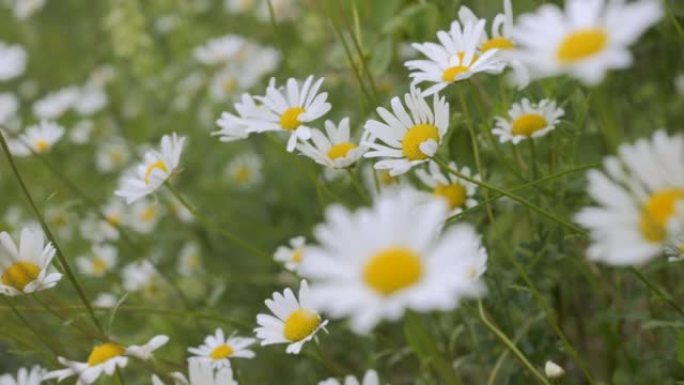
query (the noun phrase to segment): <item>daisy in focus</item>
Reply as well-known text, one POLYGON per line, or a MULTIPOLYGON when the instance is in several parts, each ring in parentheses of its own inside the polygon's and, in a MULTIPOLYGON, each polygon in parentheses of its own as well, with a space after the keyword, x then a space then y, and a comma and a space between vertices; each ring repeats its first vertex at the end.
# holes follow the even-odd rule
POLYGON ((243 358, 250 359, 255 357, 255 353, 247 348, 257 341, 251 338, 232 336, 226 338, 222 329, 216 329, 215 335, 210 335, 205 338, 204 343, 198 347, 194 347, 188 348, 188 352, 192 354, 206 362, 211 363, 212 367, 218 369, 231 367, 230 363, 230 359, 235 358, 243 358))
POLYGON ((308 142, 303 142, 297 145, 297 149, 304 155, 310 158, 320 165, 331 168, 338 169, 349 167, 358 161, 368 149, 363 145, 359 146, 351 140, 349 118, 343 118, 338 125, 329 120, 325 121, 325 133, 315 129, 311 132, 311 140, 312 144, 308 142))
POLYGON ((314 338, 317 332, 325 327, 329 321, 322 319, 318 312, 312 309, 309 297, 309 289, 306 281, 302 280, 300 284, 299 297, 295 297, 291 289, 286 289, 282 294, 277 292, 273 293, 273 298, 265 301, 266 305, 276 317, 268 314, 258 314, 257 321, 259 327, 255 329, 256 336, 260 339, 262 346, 274 344, 288 344, 286 352, 290 354, 299 354, 304 344, 314 338))
POLYGON ((300 265, 303 259, 306 246, 306 239, 302 236, 298 236, 289 240, 289 246, 279 246, 274 255, 275 260, 285 265, 286 268, 291 271, 298 271, 300 265))
POLYGON ((435 154, 449 127, 449 105, 444 97, 434 95, 432 109, 428 104, 418 88, 412 86, 409 93, 404 96, 405 108, 399 97, 395 97, 391 100, 392 112, 382 107, 377 107, 377 112, 384 122, 369 120, 364 127, 368 132, 368 140, 363 144, 368 146, 369 150, 363 157, 370 158, 382 158, 373 166, 378 170, 389 170, 390 176, 397 176, 405 173, 413 167, 426 161, 435 154))
POLYGON ((10 140, 8 144, 12 153, 16 156, 24 157, 36 153, 41 154, 46 153, 64 136, 64 128, 56 123, 44 120, 38 125, 28 127, 25 132, 20 135, 18 139, 10 140))
POLYGON ((40 229, 28 226, 22 229, 18 245, 16 244, 7 232, 0 233, 0 293, 9 296, 14 296, 33 293, 55 287, 63 276, 50 266, 56 252, 51 243, 45 243, 44 235, 40 229))
POLYGON ((340 381, 334 378, 330 378, 324 381, 319 382, 318 385, 376 385, 380 385, 379 377, 375 370, 368 370, 360 383, 356 377, 350 375, 345 377, 344 382, 340 382, 340 381))
MULTIPOLYGON (((183 374, 176 372, 171 374, 175 385, 238 385, 234 378, 232 368, 228 367, 223 367, 215 370, 210 363, 204 360, 196 358, 190 358, 188 361, 188 379, 183 374)), ((155 375, 152 376, 152 385, 164 385, 164 383, 155 375)))
POLYGON ((74 376, 78 377, 77 385, 86 385, 95 383, 103 373, 112 376, 118 368, 126 368, 130 356, 144 361, 151 360, 153 352, 166 344, 170 339, 164 335, 159 335, 152 338, 147 344, 139 346, 133 345, 127 347, 112 341, 106 342, 93 347, 88 357, 86 362, 71 361, 61 357, 58 358, 59 362, 68 368, 49 372, 43 379, 48 380, 56 379, 59 382, 74 376))
POLYGON ((23 47, 19 45, 10 45, 4 42, 0 41, 0 81, 8 81, 20 76, 24 73, 27 61, 27 53, 23 47))
POLYGON ((567 74, 578 79, 588 85, 595 85, 601 82, 608 70, 629 68, 634 58, 628 48, 649 28, 663 17, 661 2, 657 0, 642 0, 628 3, 620 0, 566 0, 564 10, 553 4, 542 5, 535 13, 522 15, 512 33, 512 37, 518 45, 512 56, 524 65, 530 77, 537 78, 567 74))
POLYGON ((91 249, 91 254, 88 256, 81 256, 76 259, 76 263, 82 273, 88 276, 95 277, 101 277, 103 276, 116 265, 118 254, 116 247, 109 245, 93 245, 91 249))
MULTIPOLYGON (((431 161, 428 165, 428 170, 420 169, 416 171, 416 175, 422 183, 431 188, 434 196, 443 199, 448 203, 450 211, 450 215, 457 215, 465 209, 477 205, 477 201, 473 198, 477 190, 477 185, 462 179, 450 173, 444 174, 436 162, 431 161)), ((479 180, 479 175, 472 175, 468 167, 459 168, 454 162, 450 162, 448 166, 452 169, 457 170, 464 175, 479 180)))
POLYGON ((526 139, 538 138, 545 135, 554 129, 564 114, 564 110, 556 105, 555 101, 548 99, 544 99, 536 104, 525 98, 520 102, 513 103, 509 110, 507 118, 501 117, 496 117, 496 127, 491 131, 494 135, 498 136, 501 143, 511 142, 515 145, 526 139))
POLYGON ((341 206, 331 206, 326 213, 326 222, 316 227, 314 233, 320 245, 307 248, 307 257, 302 263, 301 272, 311 283, 311 299, 313 306, 334 318, 349 318, 352 330, 360 334, 367 334, 382 320, 398 321, 408 309, 420 312, 439 310, 445 311, 454 309, 462 298, 479 296, 485 290, 480 278, 485 268, 487 257, 479 236, 471 226, 463 224, 442 231, 449 210, 445 200, 429 198, 410 189, 396 191, 388 191, 380 195, 372 208, 364 208, 351 212, 341 206))
POLYGON ((260 183, 263 179, 263 177, 261 169, 263 164, 261 158, 257 155, 253 153, 245 153, 237 156, 229 162, 226 169, 226 173, 232 185, 234 185, 244 189, 251 187, 260 183))
POLYGON ((634 144, 623 144, 618 150, 617 156, 610 156, 604 159, 604 172, 593 170, 588 173, 589 184, 588 189, 589 195, 597 202, 598 206, 584 208, 575 217, 576 222, 590 230, 592 242, 587 251, 587 255, 590 259, 603 262, 610 265, 640 265, 662 254, 664 249, 672 238, 680 235, 680 229, 684 229, 684 135, 669 135, 663 130, 658 130, 650 139, 642 138, 634 144))
POLYGON ((25 368, 20 368, 17 373, 16 378, 9 374, 0 375, 0 385, 39 385, 43 382, 43 377, 47 372, 47 370, 38 366, 35 366, 29 370, 30 369, 25 368))
POLYGON ((174 133, 171 135, 165 135, 162 137, 160 150, 150 150, 145 153, 143 163, 136 168, 132 173, 123 178, 119 189, 115 191, 115 195, 124 198, 129 205, 141 198, 154 192, 170 177, 174 174, 178 166, 183 149, 185 138, 179 137, 174 133))
POLYGON ((234 107, 238 115, 228 112, 223 112, 216 123, 221 129, 211 134, 218 136, 220 141, 225 142, 230 142, 247 138, 249 136, 247 119, 251 117, 258 116, 264 108, 258 106, 252 96, 248 94, 243 94, 240 102, 235 103, 234 107))

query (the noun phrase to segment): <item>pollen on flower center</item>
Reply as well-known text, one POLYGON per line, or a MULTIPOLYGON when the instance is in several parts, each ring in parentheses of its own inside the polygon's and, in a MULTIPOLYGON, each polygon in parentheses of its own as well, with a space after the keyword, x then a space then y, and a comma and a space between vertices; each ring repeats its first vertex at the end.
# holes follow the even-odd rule
POLYGON ((545 117, 539 114, 533 113, 521 115, 513 122, 511 132, 516 135, 530 136, 536 132, 548 126, 548 123, 545 117))
POLYGON ((234 350, 230 345, 226 344, 222 344, 218 346, 211 352, 210 357, 214 360, 219 360, 228 358, 232 356, 234 352, 234 350))
POLYGON ((420 255, 409 249, 401 247, 392 247, 380 251, 372 256, 363 271, 363 279, 366 284, 376 291, 385 296, 389 296, 401 290, 416 284, 423 276, 423 264, 420 255))
POLYGON ((503 37, 495 37, 490 39, 481 45, 480 51, 485 52, 491 49, 509 50, 515 48, 515 44, 510 39, 503 37))
POLYGON ((608 35, 602 28, 589 28, 587 29, 581 29, 571 33, 566 36, 561 43, 556 53, 557 58, 560 62, 567 63, 571 63, 585 59, 596 54, 604 49, 608 41, 608 35))
POLYGON ((120 345, 112 342, 108 342, 103 344, 98 345, 93 348, 88 358, 87 362, 90 367, 101 364, 111 359, 122 355, 125 353, 125 349, 120 345))
POLYGON ((248 182, 251 177, 251 171, 248 167, 244 166, 240 166, 236 171, 234 174, 234 178, 236 182, 243 183, 248 182))
POLYGON ((36 279, 40 273, 40 267, 33 262, 25 261, 18 261, 7 268, 3 273, 1 277, 1 281, 3 285, 12 287, 22 292, 26 285, 36 279))
POLYGON ((151 207, 146 207, 141 213, 140 218, 145 222, 150 222, 155 219, 156 215, 157 215, 157 211, 155 207, 149 206, 151 207))
POLYGON ((351 151, 357 147, 354 143, 348 142, 341 142, 332 146, 326 155, 332 160, 336 160, 336 159, 345 157, 351 151))
POLYGON ((321 318, 316 312, 309 310, 300 308, 292 313, 285 322, 284 327, 284 336, 290 341, 296 342, 305 338, 315 331, 321 323, 321 318))
POLYGON ((439 133, 436 126, 429 124, 418 124, 407 131, 404 136, 402 142, 402 150, 405 157, 410 160, 422 160, 427 158, 427 155, 422 152, 419 146, 426 141, 430 140, 439 141, 439 133))
POLYGON ((166 173, 169 173, 168 169, 166 165, 162 160, 158 160, 148 166, 144 175, 144 180, 145 184, 149 184, 149 180, 152 173, 155 169, 158 169, 166 173))
POLYGON ((97 257, 94 257, 92 261, 92 268, 93 272, 97 274, 101 274, 105 272, 107 270, 108 266, 107 262, 101 258, 97 257))
POLYGON ((669 188, 658 191, 651 195, 643 207, 639 223, 640 229, 645 238, 652 242, 660 242, 664 240, 666 236, 667 226, 669 219, 674 215, 678 202, 684 202, 684 189, 680 188, 669 188))
POLYGON ((35 148, 36 152, 40 153, 44 152, 49 149, 50 145, 48 141, 44 139, 37 139, 35 143, 35 148))
POLYGON ((434 189, 433 194, 436 196, 446 199, 451 209, 463 206, 465 202, 467 193, 465 187, 459 184, 455 183, 456 184, 444 185, 439 185, 434 189))
POLYGON ((297 129, 301 123, 299 119, 300 115, 306 111, 300 107, 290 107, 281 115, 280 122, 281 127, 286 130, 293 131, 297 129))
POLYGON ((300 248, 294 251, 291 258, 293 262, 298 264, 301 263, 301 262, 303 258, 303 250, 300 248))
POLYGON ((469 67, 462 65, 455 65, 457 66, 452 66, 444 70, 442 74, 442 80, 445 82, 451 82, 455 81, 456 77, 460 75, 469 71, 469 67))

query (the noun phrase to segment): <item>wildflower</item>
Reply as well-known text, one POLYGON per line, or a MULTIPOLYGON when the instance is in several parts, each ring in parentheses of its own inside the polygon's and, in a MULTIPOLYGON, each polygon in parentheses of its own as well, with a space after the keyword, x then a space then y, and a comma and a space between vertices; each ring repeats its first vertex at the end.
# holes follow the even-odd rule
POLYGON ((14 17, 19 20, 25 20, 32 16, 35 13, 41 10, 44 6, 46 0, 14 0, 13 5, 13 9, 14 17))
POLYGON ((91 255, 87 257, 82 255, 75 260, 79 269, 83 274, 94 277, 101 277, 103 276, 116 265, 118 255, 118 251, 114 246, 108 245, 93 245, 91 249, 91 255))
POLYGON ((550 379, 558 379, 565 375, 565 371, 563 368, 552 361, 548 360, 550 361, 546 361, 544 368, 545 375, 550 379))
POLYGON ((589 229, 591 233, 592 242, 586 253, 589 258, 612 265, 635 265, 642 264, 661 254, 669 239, 678 235, 684 224, 684 135, 669 135, 663 130, 657 130, 649 140, 642 138, 634 144, 624 144, 619 147, 617 156, 609 156, 604 159, 604 172, 593 170, 588 173, 589 186, 588 193, 598 203, 598 207, 585 207, 575 217, 576 222, 589 229))
POLYGON ((161 217, 162 206, 157 201, 149 199, 142 199, 144 200, 139 200, 133 203, 130 207, 131 212, 125 219, 125 224, 136 232, 143 234, 150 234, 156 227, 161 217))
POLYGON ((202 266, 202 259, 200 247, 196 242, 187 242, 181 249, 179 255, 177 269, 179 273, 184 276, 191 276, 201 270, 202 266))
POLYGON ((338 169, 349 167, 358 161, 363 155, 367 151, 367 147, 363 145, 359 146, 351 140, 350 133, 349 118, 343 118, 337 126, 330 120, 325 121, 325 134, 315 128, 312 132, 311 140, 313 144, 306 142, 300 143, 297 147, 300 152, 322 166, 338 169))
POLYGON ((0 93, 0 125, 4 125, 15 117, 17 112, 19 108, 19 102, 17 98, 14 94, 8 93, 0 93))
POLYGON ((122 279, 124 289, 129 292, 143 292, 146 296, 154 298, 158 295, 159 288, 161 279, 154 265, 148 260, 145 259, 140 261, 131 263, 124 267, 122 271, 122 279))
MULTIPOLYGON (((379 377, 375 370, 368 370, 365 374, 360 384, 356 377, 350 375, 345 377, 344 385, 380 385, 379 377)), ((341 385, 343 383, 334 378, 330 378, 326 380, 319 382, 319 385, 341 385)))
POLYGON ((444 97, 434 96, 432 109, 428 104, 418 88, 412 86, 410 91, 404 98, 408 114, 399 97, 393 98, 391 102, 393 113, 382 107, 377 108, 377 112, 384 121, 369 120, 364 127, 370 139, 363 143, 371 149, 363 156, 367 158, 382 158, 379 162, 375 163, 375 168, 381 170, 388 170, 391 176, 401 175, 413 167, 426 161, 435 154, 449 127, 449 106, 444 97), (377 139, 383 142, 378 144, 377 139))
POLYGON ((75 86, 64 88, 49 94, 33 104, 33 112, 38 118, 42 119, 55 120, 61 117, 74 106, 80 96, 80 92, 79 88, 75 86))
MULTIPOLYGON (((420 179, 422 183, 433 189, 432 193, 436 197, 443 199, 448 203, 450 211, 450 215, 455 215, 463 211, 463 209, 475 206, 477 202, 473 197, 477 190, 477 185, 462 179, 449 173, 445 175, 440 169, 439 165, 432 160, 428 165, 428 171, 420 169, 416 171, 416 176, 420 179)), ((449 167, 458 171, 465 176, 479 179, 479 175, 471 175, 471 171, 468 167, 464 167, 459 170, 457 166, 454 162, 450 162, 449 167)))
POLYGON ((554 129, 559 122, 560 118, 564 115, 564 110, 556 105, 555 101, 548 99, 544 99, 535 104, 525 98, 519 103, 514 103, 508 111, 508 118, 500 117, 496 117, 496 127, 491 131, 494 135, 498 136, 501 143, 511 142, 517 144, 526 139, 542 137, 554 129))
POLYGON ((105 173, 112 172, 124 166, 128 161, 130 157, 129 147, 124 140, 118 137, 110 139, 99 145, 98 145, 95 156, 95 165, 98 171, 105 173))
POLYGON ((306 246, 306 242, 304 236, 298 236, 289 240, 289 246, 279 246, 274 255, 275 260, 284 264, 287 269, 291 271, 297 271, 303 259, 306 246))
POLYGON ((185 138, 179 137, 174 133, 171 135, 164 135, 162 138, 160 151, 154 150, 150 150, 145 153, 143 163, 136 168, 135 172, 127 176, 123 179, 119 189, 114 194, 120 197, 125 198, 126 202, 130 204, 155 191, 175 172, 178 166, 183 149, 185 138))
POLYGON ((195 48, 194 53, 193 52, 195 59, 204 64, 212 66, 219 65, 223 65, 239 57, 244 50, 248 42, 243 37, 229 34, 221 37, 212 39, 202 46, 195 48))
POLYGON ((46 244, 42 231, 36 228, 26 227, 21 232, 19 241, 17 245, 7 232, 0 233, 0 272, 0 293, 10 296, 33 293, 55 287, 63 275, 51 268, 51 262, 55 255, 56 250, 50 242, 46 244))
POLYGON ((247 188, 255 185, 261 182, 263 178, 261 170, 262 166, 262 161, 260 157, 253 153, 244 153, 233 158, 228 164, 226 171, 226 173, 231 183, 241 188, 247 188))
POLYGON ((82 116, 89 116, 103 109, 108 104, 108 97, 102 88, 95 86, 85 86, 79 90, 78 98, 74 102, 73 109, 82 116))
POLYGON ((20 135, 18 139, 12 140, 8 143, 12 153, 16 156, 26 156, 30 155, 34 152, 40 154, 48 152, 62 137, 64 133, 64 128, 56 123, 44 120, 38 125, 29 126, 24 133, 20 135))
POLYGON ((16 378, 9 374, 0 375, 0 384, 5 385, 39 385, 43 382, 43 377, 47 372, 47 370, 39 366, 35 366, 30 369, 24 368, 20 368, 17 373, 16 378))
MULTIPOLYGON (((189 379, 182 374, 177 372, 171 374, 175 385, 238 385, 233 376, 233 372, 231 367, 223 367, 215 370, 210 362, 196 358, 190 358, 188 361, 188 369, 189 379)), ((152 380, 153 385, 165 385, 157 376, 153 375, 152 380)))
POLYGON ((239 115, 237 115, 227 112, 223 112, 216 123, 221 129, 212 133, 212 135, 219 136, 219 140, 223 142, 228 142, 245 139, 249 136, 247 119, 254 116, 258 116, 263 109, 257 106, 252 96, 248 94, 243 94, 240 102, 235 103, 235 108, 239 115))
POLYGON ((24 48, 19 45, 10 45, 4 42, 0 41, 0 81, 8 81, 20 76, 24 73, 26 66, 27 58, 27 54, 24 48))
POLYGON ((92 305, 99 308, 105 308, 110 309, 115 307, 119 301, 115 295, 110 293, 101 293, 96 296, 97 297, 93 300, 92 305))
POLYGON ((230 368, 230 358, 245 358, 250 359, 255 356, 254 352, 247 348, 257 340, 250 338, 232 336, 226 339, 221 328, 215 330, 215 335, 210 335, 206 337, 203 344, 195 348, 189 348, 187 351, 202 359, 203 361, 211 363, 212 367, 217 369, 224 368, 230 368))
MULTIPOLYGON (((491 24, 491 37, 485 31, 482 35, 478 49, 481 52, 486 52, 492 49, 497 49, 501 51, 509 50, 515 48, 515 43, 512 39, 513 19, 511 0, 503 0, 504 13, 495 16, 491 24)), ((477 17, 471 9, 464 5, 459 8, 458 14, 460 22, 464 25, 471 23, 475 24, 481 19, 477 17)))

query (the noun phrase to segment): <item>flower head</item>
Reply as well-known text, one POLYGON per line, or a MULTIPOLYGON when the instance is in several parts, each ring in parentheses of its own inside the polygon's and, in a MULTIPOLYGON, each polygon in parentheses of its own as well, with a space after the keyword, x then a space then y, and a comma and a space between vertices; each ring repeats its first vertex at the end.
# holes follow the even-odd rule
POLYGON ((64 133, 64 128, 56 123, 44 120, 38 125, 29 126, 24 133, 20 135, 18 139, 11 140, 8 144, 13 154, 17 156, 28 156, 34 153, 42 154, 48 152, 62 137, 64 133))
POLYGON ((368 150, 364 144, 358 145, 351 140, 349 118, 343 118, 338 125, 329 120, 325 121, 325 133, 315 129, 311 133, 311 143, 307 142, 300 143, 297 147, 302 154, 312 159, 317 163, 326 167, 338 169, 350 167, 368 150))
POLYGON ((19 45, 10 45, 1 41, 0 42, 0 81, 7 81, 22 75, 25 70, 27 59, 27 54, 24 48, 19 45))
POLYGON ((204 361, 211 363, 212 367, 217 368, 230 368, 230 359, 237 358, 245 358, 250 359, 254 357, 255 353, 247 348, 255 342, 255 339, 242 337, 233 336, 226 338, 221 328, 215 330, 215 335, 210 335, 205 338, 204 343, 198 347, 187 348, 189 352, 204 361))
MULTIPOLYGON (((449 206, 451 215, 455 215, 461 212, 466 208, 472 207, 476 205, 477 201, 473 198, 477 190, 477 185, 449 173, 445 174, 441 171, 439 166, 436 162, 432 161, 428 164, 428 170, 420 169, 416 171, 416 176, 420 179, 422 183, 431 188, 434 196, 444 200, 449 206)), ((460 169, 454 162, 450 162, 449 167, 457 170, 464 175, 475 179, 479 179, 479 175, 471 175, 471 171, 467 166, 460 169)))
POLYGON ((39 366, 35 366, 30 369, 24 368, 20 368, 17 373, 17 377, 14 377, 9 374, 0 375, 0 384, 5 385, 40 385, 43 381, 43 377, 47 372, 47 370, 39 366))
POLYGON ((94 277, 102 277, 115 266, 117 260, 118 254, 116 247, 109 245, 93 245, 91 251, 91 255, 78 257, 76 260, 77 265, 82 273, 94 277))
POLYGON ((274 257, 275 260, 284 264, 287 269, 291 271, 298 271, 300 265, 304 257, 306 245, 306 239, 302 236, 298 236, 289 240, 289 246, 279 246, 276 250, 274 257))
MULTIPOLYGON (((356 377, 350 375, 345 377, 344 381, 344 385, 380 385, 379 377, 375 370, 368 370, 365 374, 360 383, 356 377)), ((343 383, 338 380, 334 378, 330 378, 326 380, 319 382, 319 385, 342 385, 343 383)))
POLYGON ((564 110, 556 105, 555 101, 548 99, 544 99, 537 103, 532 103, 525 97, 521 102, 513 104, 508 112, 508 118, 500 117, 496 117, 496 126, 492 131, 493 134, 499 137, 500 142, 504 143, 509 142, 516 144, 526 139, 542 137, 554 129, 564 114, 564 110))

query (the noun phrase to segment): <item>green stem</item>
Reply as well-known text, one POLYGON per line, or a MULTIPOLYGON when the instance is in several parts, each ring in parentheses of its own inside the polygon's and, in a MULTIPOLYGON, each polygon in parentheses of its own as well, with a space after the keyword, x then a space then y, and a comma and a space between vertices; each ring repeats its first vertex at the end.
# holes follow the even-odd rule
POLYGON ((682 315, 684 315, 684 311, 674 300, 671 296, 661 289, 655 284, 648 279, 640 270, 635 267, 630 267, 630 270, 658 297, 665 302, 676 311, 682 315))
POLYGON ((530 153, 530 158, 532 174, 532 180, 534 180, 538 178, 539 170, 538 172, 537 156, 536 147, 534 139, 530 137, 528 140, 530 153))
POLYGON ((363 200, 363 201, 368 204, 372 201, 371 200, 367 193, 363 188, 359 182, 358 179, 354 173, 351 169, 347 168, 346 170, 349 176, 354 187, 359 195, 363 200))

